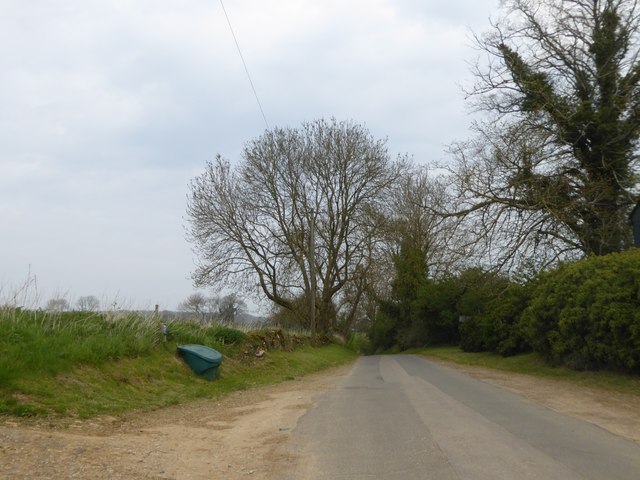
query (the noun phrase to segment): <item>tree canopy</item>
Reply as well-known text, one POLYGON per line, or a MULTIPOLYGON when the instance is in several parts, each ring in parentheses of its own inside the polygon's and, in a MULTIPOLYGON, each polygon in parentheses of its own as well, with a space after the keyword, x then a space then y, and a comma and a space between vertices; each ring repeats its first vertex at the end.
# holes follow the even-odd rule
POLYGON ((389 192, 408 167, 402 158, 391 160, 384 140, 374 139, 365 127, 352 122, 317 120, 295 128, 274 128, 246 144, 240 161, 234 165, 220 156, 208 164, 204 173, 192 180, 187 212, 190 224, 189 235, 200 261, 193 277, 197 286, 231 284, 258 288, 269 300, 288 310, 299 310, 311 330, 325 331, 333 328, 338 317, 352 319, 365 287, 362 280, 370 268, 389 202, 389 192))
POLYGON ((469 93, 477 108, 490 113, 490 118, 475 125, 476 137, 451 147, 456 163, 452 168, 448 186, 454 205, 447 213, 466 218, 478 236, 486 241, 485 255, 490 254, 494 263, 506 264, 516 256, 525 256, 545 265, 561 258, 588 254, 600 255, 623 250, 630 245, 629 212, 637 200, 638 140, 640 133, 640 73, 637 2, 628 0, 508 0, 503 3, 507 14, 477 41, 486 58, 475 67, 475 84, 469 93))

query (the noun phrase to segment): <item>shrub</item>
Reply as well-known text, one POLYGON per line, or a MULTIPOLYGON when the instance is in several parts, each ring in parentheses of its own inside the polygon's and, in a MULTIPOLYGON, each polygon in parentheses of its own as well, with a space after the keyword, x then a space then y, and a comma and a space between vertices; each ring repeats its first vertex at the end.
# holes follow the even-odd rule
POLYGON ((372 353, 372 346, 369 338, 364 334, 355 332, 351 334, 348 339, 346 343, 346 347, 353 351, 357 353, 364 354, 368 354, 372 353))
POLYGON ((500 296, 492 300, 488 305, 484 315, 485 330, 484 331, 485 345, 488 350, 504 356, 508 356, 530 351, 532 348, 526 331, 520 321, 523 312, 528 305, 530 298, 532 285, 523 285, 512 283, 504 290, 500 296))
POLYGON ((213 327, 211 334, 215 341, 224 345, 243 344, 247 339, 247 334, 239 330, 226 327, 213 327))
POLYGON ((532 296, 531 303, 523 314, 522 325, 527 329, 534 348, 543 354, 552 364, 563 364, 576 369, 595 369, 604 368, 628 372, 640 372, 640 249, 627 252, 589 258, 570 264, 564 265, 555 270, 541 275, 532 296))
POLYGON ((530 346, 519 322, 520 317, 527 304, 529 296, 528 287, 509 281, 506 277, 474 270, 467 273, 468 281, 464 293, 458 302, 457 309, 460 315, 466 318, 460 325, 460 347, 465 351, 491 351, 506 356, 530 350, 530 346))
POLYGON ((380 306, 380 310, 373 321, 369 336, 371 344, 371 349, 373 353, 380 353, 389 349, 395 345, 398 331, 397 320, 397 310, 391 302, 383 302, 380 306))
POLYGON ((433 281, 428 282, 419 292, 415 303, 416 317, 413 328, 410 332, 414 340, 412 346, 427 346, 450 344, 457 344, 459 340, 458 318, 460 314, 457 307, 459 301, 464 292, 464 285, 458 277, 451 277, 437 282, 433 281))
POLYGON ((463 351, 470 352, 478 352, 488 350, 487 345, 485 331, 485 322, 480 317, 472 317, 463 321, 459 326, 460 334, 460 346, 463 351))

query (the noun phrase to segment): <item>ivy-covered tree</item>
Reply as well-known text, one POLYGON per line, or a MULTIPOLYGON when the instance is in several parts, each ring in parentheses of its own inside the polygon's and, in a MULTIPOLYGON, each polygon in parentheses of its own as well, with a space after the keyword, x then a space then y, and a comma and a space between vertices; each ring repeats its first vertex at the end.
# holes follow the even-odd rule
POLYGON ((442 193, 430 178, 426 169, 417 169, 409 175, 404 177, 397 187, 391 203, 391 212, 386 227, 386 243, 388 250, 389 265, 393 265, 393 278, 390 284, 390 291, 379 302, 379 310, 371 332, 373 346, 383 350, 395 345, 404 348, 425 344, 424 322, 418 311, 417 301, 422 290, 427 286, 429 275, 445 268, 446 263, 443 257, 444 234, 442 230, 447 228, 438 218, 428 212, 423 206, 437 203, 442 193))
POLYGON ((475 68, 476 85, 468 92, 478 109, 491 113, 489 120, 475 125, 477 137, 452 147, 457 163, 452 169, 448 187, 454 203, 448 213, 471 223, 486 242, 486 253, 503 263, 525 255, 550 263, 563 256, 590 254, 601 255, 625 249, 630 243, 629 213, 636 201, 638 158, 638 139, 640 135, 640 71, 638 27, 640 23, 638 2, 633 0, 505 0, 506 16, 496 23, 488 34, 478 38, 479 45, 486 56, 475 68))

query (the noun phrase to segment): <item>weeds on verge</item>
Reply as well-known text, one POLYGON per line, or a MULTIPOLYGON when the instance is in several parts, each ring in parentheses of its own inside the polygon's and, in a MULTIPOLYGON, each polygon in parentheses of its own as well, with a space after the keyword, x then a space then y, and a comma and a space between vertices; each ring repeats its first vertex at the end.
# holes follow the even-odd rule
POLYGON ((46 312, 0 307, 0 415, 28 416, 53 413, 67 415, 91 416, 100 413, 115 413, 133 409, 152 408, 249 387, 256 384, 271 383, 348 361, 353 355, 334 345, 320 349, 304 346, 310 343, 296 336, 276 332, 255 332, 248 334, 236 329, 219 326, 206 326, 180 321, 165 321, 153 315, 143 316, 134 313, 46 312), (209 345, 222 352, 225 358, 222 378, 214 383, 196 377, 176 355, 176 345, 190 343, 209 345), (298 350, 292 354, 274 350, 261 360, 254 357, 252 346, 263 348, 263 342, 282 341, 298 350))

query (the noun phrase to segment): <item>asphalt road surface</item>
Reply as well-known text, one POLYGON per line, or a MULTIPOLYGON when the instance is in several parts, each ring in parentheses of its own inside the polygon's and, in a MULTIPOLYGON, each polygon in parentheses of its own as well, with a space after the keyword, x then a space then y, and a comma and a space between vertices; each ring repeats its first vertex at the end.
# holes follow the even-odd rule
POLYGON ((292 448, 304 459, 288 479, 360 479, 507 480, 640 479, 640 445, 620 438, 592 424, 559 414, 500 388, 487 384, 418 357, 400 355, 364 357, 358 360, 351 373, 337 389, 317 397, 317 406, 302 417, 290 438, 292 448))

